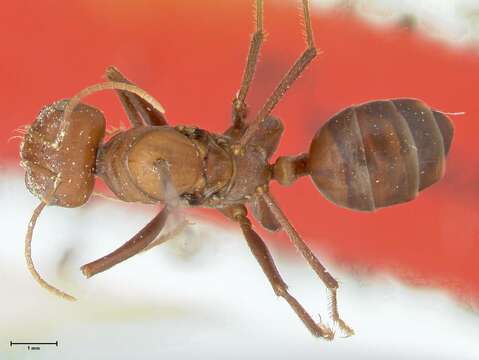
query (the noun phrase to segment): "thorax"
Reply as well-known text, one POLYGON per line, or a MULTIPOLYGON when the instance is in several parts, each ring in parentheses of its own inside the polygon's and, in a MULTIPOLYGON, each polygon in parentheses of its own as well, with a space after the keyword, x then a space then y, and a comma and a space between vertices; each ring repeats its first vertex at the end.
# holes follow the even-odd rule
POLYGON ((164 202, 168 197, 156 166, 159 161, 165 161, 168 165, 171 181, 177 194, 185 206, 221 207, 237 203, 247 202, 254 193, 257 187, 266 184, 270 178, 270 170, 265 152, 259 146, 248 146, 237 156, 232 150, 232 140, 229 136, 214 134, 195 127, 181 126, 174 127, 164 126, 150 126, 130 129, 114 136, 99 148, 96 171, 116 196, 122 200, 146 203, 164 202))

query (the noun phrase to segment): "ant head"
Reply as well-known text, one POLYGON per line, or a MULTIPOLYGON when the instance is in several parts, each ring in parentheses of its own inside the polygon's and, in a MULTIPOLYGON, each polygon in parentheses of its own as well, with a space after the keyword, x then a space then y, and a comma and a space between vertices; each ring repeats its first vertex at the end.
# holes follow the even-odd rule
POLYGON ((46 282, 36 270, 31 257, 31 245, 34 227, 39 216, 46 205, 54 205, 66 207, 75 207, 84 204, 89 198, 93 190, 97 153, 105 132, 105 121, 102 113, 98 110, 79 101, 84 97, 102 90, 120 90, 132 92, 148 102, 155 109, 163 114, 164 110, 157 101, 143 90, 133 85, 119 82, 108 82, 94 85, 83 90, 69 100, 59 101, 45 107, 31 126, 23 138, 20 148, 21 165, 26 169, 26 187, 42 201, 34 211, 30 221, 25 239, 25 256, 29 270, 36 281, 49 291, 63 298, 70 300, 76 300, 71 295, 67 294, 46 282))
POLYGON ((105 128, 105 123, 103 115, 99 110, 84 104, 77 105, 71 114, 69 127, 64 131, 60 126, 68 100, 61 100, 44 107, 24 137, 20 148, 21 164, 26 170, 25 183, 31 193, 46 203, 66 207, 75 207, 84 204, 90 196, 94 185, 94 174, 97 149, 104 136, 105 128), (63 130, 61 145, 57 145, 57 140, 63 130))

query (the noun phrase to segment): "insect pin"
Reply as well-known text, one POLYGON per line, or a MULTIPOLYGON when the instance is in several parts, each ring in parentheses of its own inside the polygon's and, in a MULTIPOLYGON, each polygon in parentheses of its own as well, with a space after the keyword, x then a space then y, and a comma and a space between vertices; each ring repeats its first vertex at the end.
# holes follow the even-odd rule
POLYGON ((453 136, 452 123, 446 115, 415 99, 398 99, 373 101, 344 109, 325 123, 314 136, 308 152, 293 156, 280 156, 274 164, 269 162, 278 145, 283 131, 282 121, 270 115, 288 89, 317 55, 307 0, 302 0, 306 47, 255 116, 248 122, 246 99, 254 73, 264 35, 263 24, 263 0, 256 0, 256 29, 252 38, 241 85, 232 103, 232 125, 221 135, 196 127, 168 125, 162 105, 145 91, 133 84, 114 67, 107 68, 108 82, 86 88, 69 100, 59 101, 45 107, 24 136, 21 146, 21 165, 26 169, 26 187, 42 201, 34 212, 27 231, 25 250, 28 267, 35 279, 48 290, 66 299, 75 300, 72 296, 48 284, 36 271, 31 258, 31 241, 36 219, 46 205, 73 207, 83 205, 91 197, 96 177, 100 177, 120 201, 150 204, 161 203, 165 206, 142 230, 118 249, 99 259, 81 267, 87 278, 106 270, 151 246, 159 236, 167 220, 176 209, 184 207, 214 208, 239 225, 248 245, 277 295, 283 297, 312 334, 329 340, 334 338, 334 331, 324 323, 315 321, 290 292, 280 274, 266 245, 253 228, 248 216, 247 206, 262 226, 271 231, 284 230, 293 244, 329 290, 332 320, 347 337, 355 332, 339 316, 337 297, 338 283, 315 256, 289 221, 269 191, 269 183, 273 180, 290 187, 299 177, 310 176, 318 189, 326 198, 339 206, 360 211, 369 211, 413 200, 420 191, 438 181, 444 175, 446 158, 453 136), (81 102, 84 97, 101 90, 116 90, 132 127, 118 132, 105 141, 105 119, 100 111, 81 102))

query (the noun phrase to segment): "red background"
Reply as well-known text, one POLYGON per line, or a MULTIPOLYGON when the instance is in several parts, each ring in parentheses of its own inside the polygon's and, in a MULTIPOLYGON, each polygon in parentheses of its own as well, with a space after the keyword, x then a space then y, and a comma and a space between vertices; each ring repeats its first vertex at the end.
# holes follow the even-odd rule
MULTIPOLYGON (((479 109, 476 86, 479 82, 479 59, 477 48, 449 49, 445 44, 425 39, 420 34, 393 26, 386 29, 373 28, 349 14, 335 10, 327 13, 316 13, 313 17, 316 38, 322 53, 273 112, 285 122, 286 130, 278 154, 293 154, 307 150, 314 134, 327 119, 343 107, 377 98, 414 97, 422 99, 432 107, 448 112, 466 112, 465 116, 454 116, 455 135, 445 178, 412 202, 367 214, 338 208, 321 197, 308 178, 301 179, 291 188, 282 188, 274 183, 271 188, 293 223, 306 239, 341 264, 375 271, 388 270, 413 283, 445 286, 461 297, 479 297, 479 272, 477 268, 479 249, 479 152, 477 144, 479 125, 476 116, 479 109)), ((107 66, 114 64, 132 80, 156 96, 165 107, 171 124, 195 124, 219 133, 229 125, 231 100, 239 85, 253 24, 251 1, 92 1, 8 1, 3 5, 0 24, 1 56, 0 77, 2 81, 0 104, 2 112, 0 147, 0 158, 18 163, 18 141, 6 141, 19 126, 32 122, 42 105, 74 94, 84 87, 103 80, 102 73, 107 66)), ((268 34, 249 99, 253 114, 304 47, 296 4, 266 1, 265 26, 268 34)), ((91 102, 101 106, 113 127, 126 119, 113 94, 92 96, 91 102)), ((285 241, 281 235, 266 235, 268 240, 285 241)))

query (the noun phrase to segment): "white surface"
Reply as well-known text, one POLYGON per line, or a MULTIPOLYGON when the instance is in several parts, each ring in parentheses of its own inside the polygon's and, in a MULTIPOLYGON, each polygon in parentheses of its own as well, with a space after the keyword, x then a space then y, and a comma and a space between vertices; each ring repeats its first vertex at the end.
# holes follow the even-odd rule
MULTIPOLYGON (((28 221, 37 202, 26 190, 20 172, 13 173, 0 165, 0 187, 2 243, 0 254, 1 305, 0 310, 0 359, 308 359, 409 359, 460 360, 479 359, 479 316, 439 291, 409 288, 385 276, 365 278, 334 267, 327 259, 322 258, 334 276, 340 280, 339 302, 341 315, 357 331, 354 337, 327 342, 312 337, 283 300, 277 299, 239 233, 233 229, 198 222, 184 235, 145 254, 138 256, 88 281, 81 276, 79 266, 111 251, 139 230, 153 215, 153 209, 98 200, 81 209, 47 208, 40 219, 34 235, 33 258, 40 272, 49 282, 79 297, 79 302, 70 303, 57 299, 38 286, 27 271, 23 257, 23 241, 28 221), (15 348, 8 346, 10 341, 59 341, 60 347, 44 347, 35 353, 22 346, 15 348), (62 268, 61 262, 66 250, 71 250, 62 268)), ((415 14, 419 30, 454 44, 470 44, 479 41, 479 0, 356 0, 314 0, 317 7, 349 6, 361 16, 380 24, 393 24, 406 14, 415 14)), ((287 256, 272 248, 279 269, 293 292, 313 314, 321 312, 323 319, 327 319, 326 290, 298 255, 287 256)))
MULTIPOLYGON (((48 281, 77 296, 79 301, 72 304, 55 298, 34 283, 24 264, 23 241, 27 223, 37 201, 24 189, 21 173, 5 173, 4 167, 0 176, 0 198, 2 205, 1 227, 3 244, 0 254, 0 276, 2 287, 0 314, 0 359, 289 359, 293 358, 304 359, 479 359, 479 316, 454 301, 440 291, 411 289, 387 277, 366 278, 342 271, 325 259, 326 265, 340 281, 339 302, 342 315, 358 334, 348 339, 338 338, 329 343, 312 337, 283 300, 276 298, 241 236, 234 230, 198 222, 184 235, 145 254, 137 256, 98 276, 87 280, 80 275, 79 266, 117 247, 142 227, 153 216, 153 209, 98 200, 81 209, 47 208, 38 222, 33 244, 33 256, 40 272, 48 281), (29 353, 24 347, 9 348, 9 341, 60 341, 60 346, 29 353), (66 249, 73 250, 64 266, 58 267, 66 249)), ((326 290, 298 255, 285 256, 272 248, 278 266, 295 295, 315 314, 319 312, 327 319, 326 290)))
POLYGON ((334 7, 348 8, 366 20, 381 25, 397 24, 405 16, 412 16, 417 25, 419 31, 430 37, 446 41, 452 46, 469 45, 477 45, 479 41, 479 0, 474 0, 313 0, 314 5, 318 8, 328 9, 334 7))

